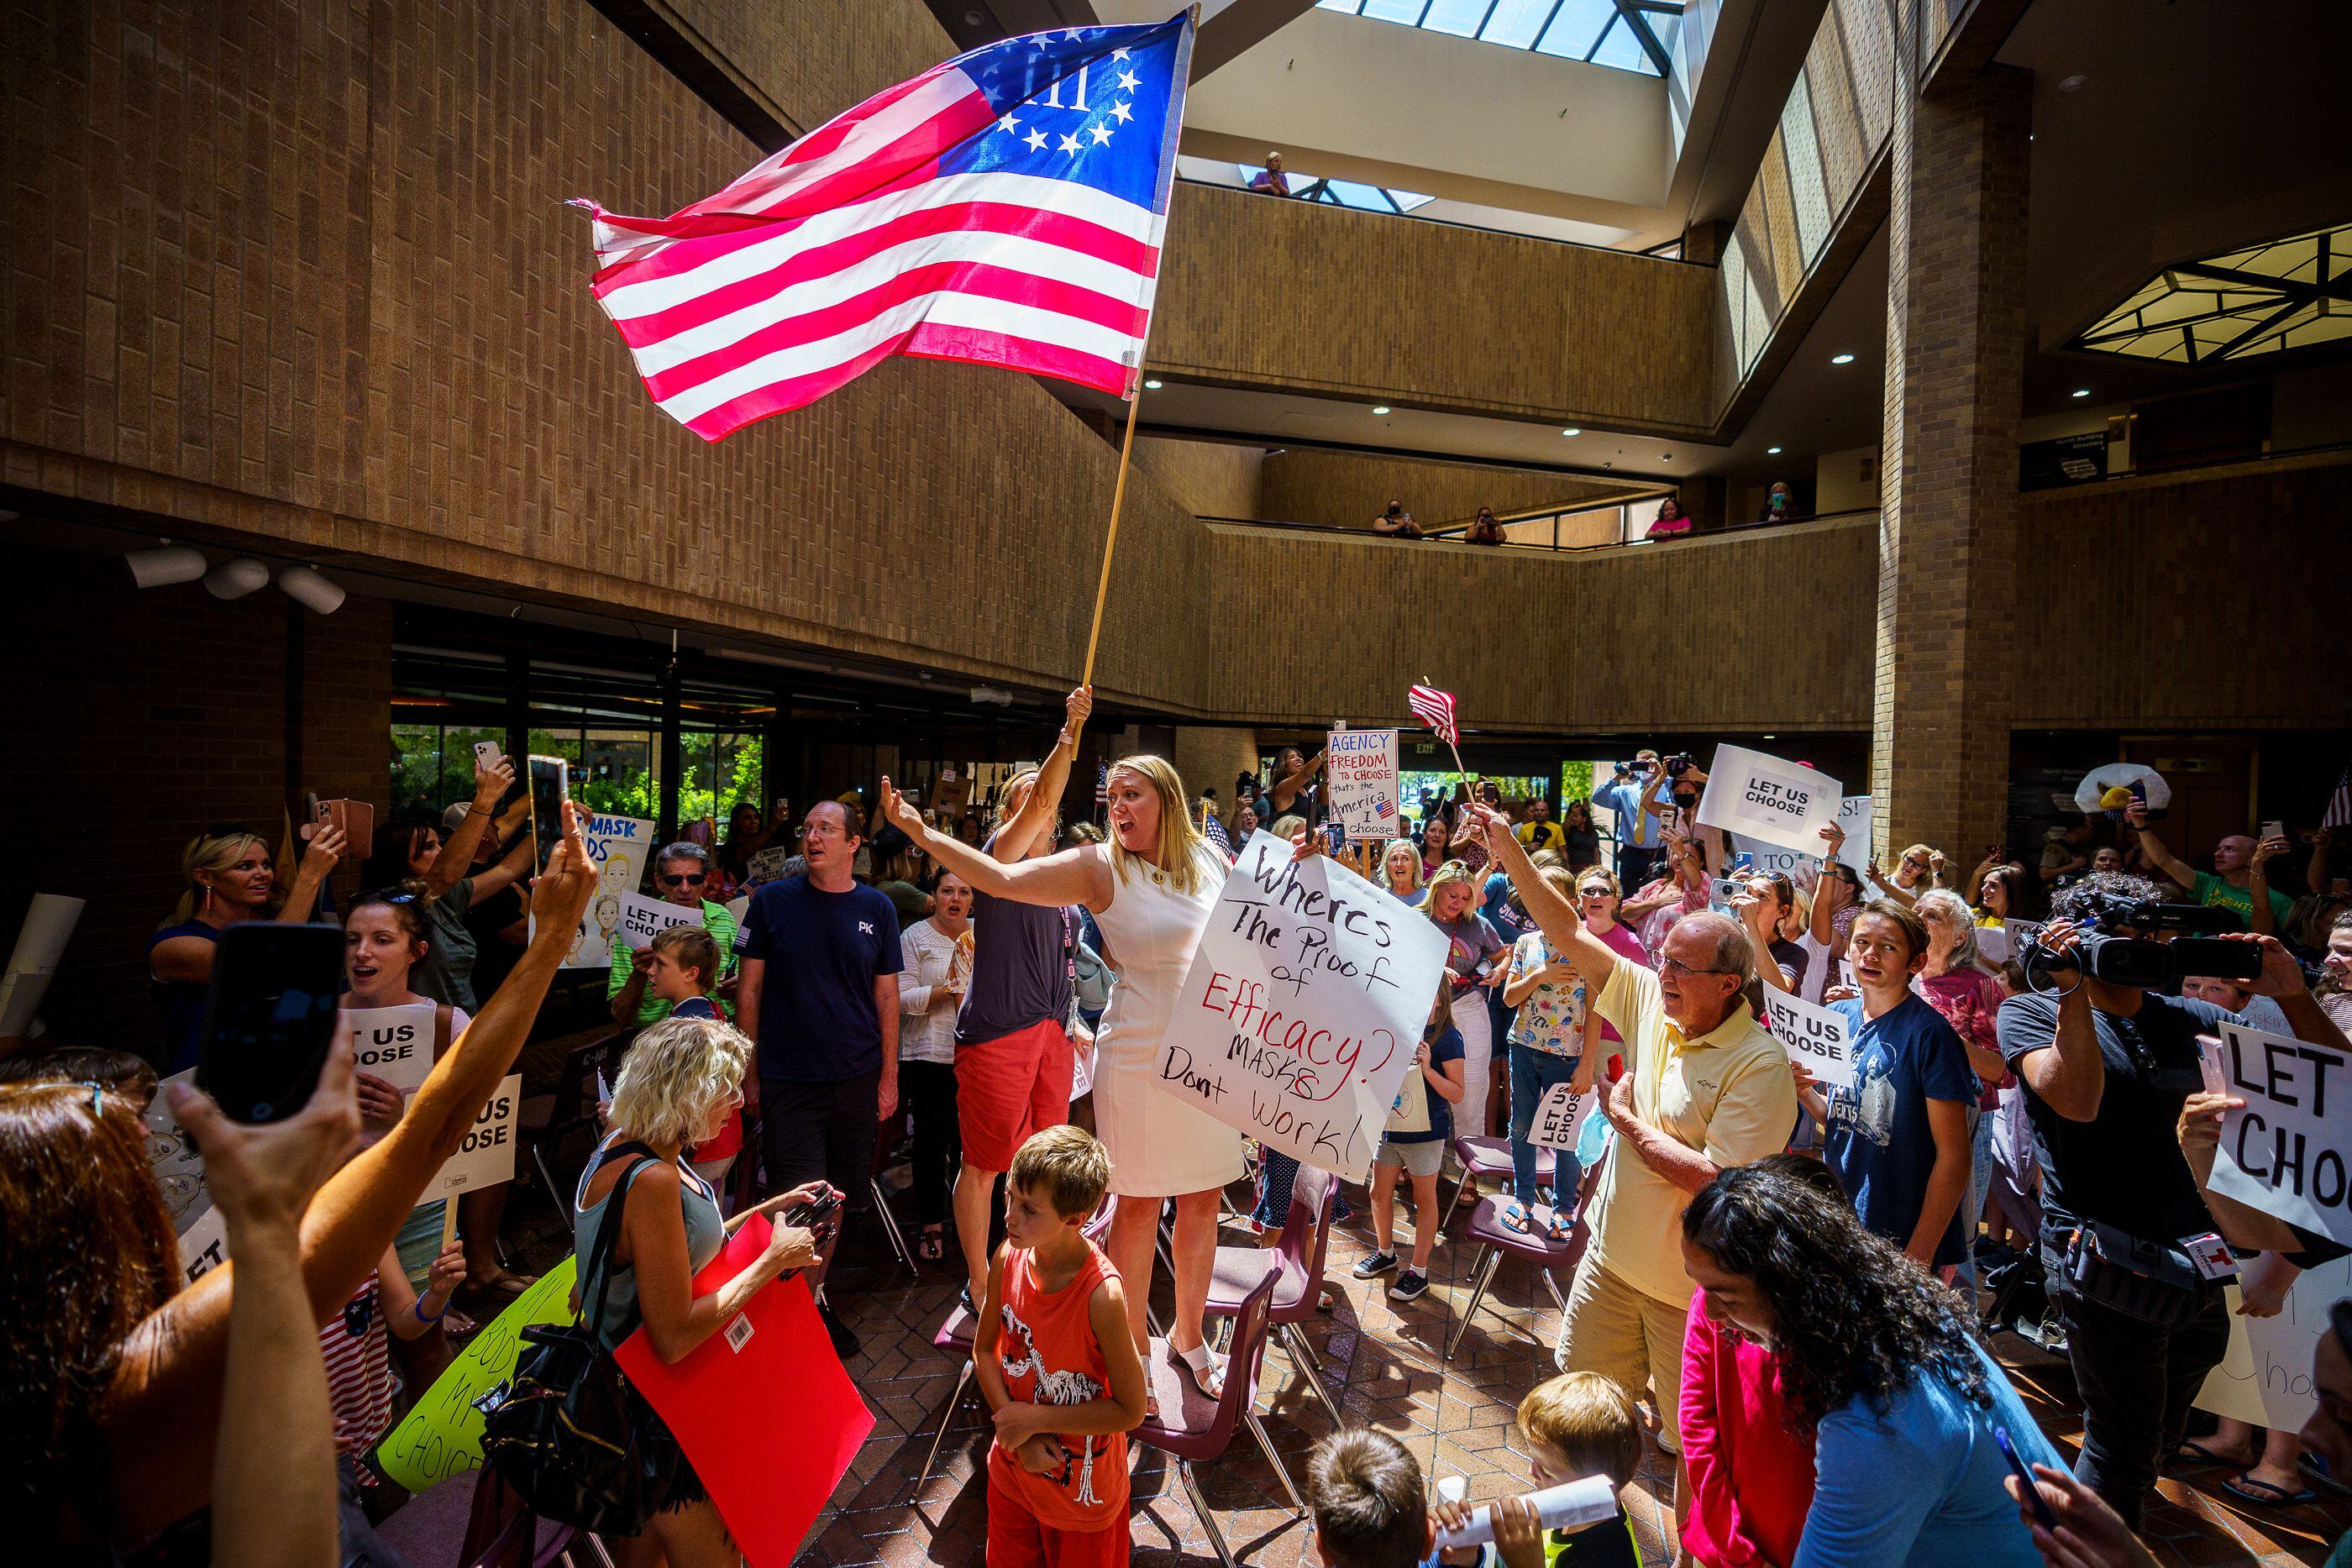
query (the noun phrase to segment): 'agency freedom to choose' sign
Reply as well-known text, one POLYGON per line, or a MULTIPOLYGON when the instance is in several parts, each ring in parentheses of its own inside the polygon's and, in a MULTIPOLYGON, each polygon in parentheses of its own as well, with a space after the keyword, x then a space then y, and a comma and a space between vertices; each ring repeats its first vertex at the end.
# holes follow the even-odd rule
POLYGON ((1260 830, 1247 841, 1213 912, 1164 1039, 1158 1082, 1161 1089, 1306 1164, 1361 1182, 1434 1002, 1444 968, 1446 939, 1428 919, 1325 855, 1294 862, 1291 844, 1260 830))

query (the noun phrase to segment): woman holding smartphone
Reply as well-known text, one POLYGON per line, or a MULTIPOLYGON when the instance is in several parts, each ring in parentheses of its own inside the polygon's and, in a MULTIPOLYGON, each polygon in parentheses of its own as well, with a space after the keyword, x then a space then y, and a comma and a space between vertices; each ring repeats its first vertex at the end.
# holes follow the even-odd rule
POLYGON ((194 1066, 219 932, 244 920, 273 920, 294 925, 310 921, 331 872, 346 847, 341 831, 321 824, 303 853, 291 891, 272 913, 276 867, 267 844, 257 835, 233 829, 214 829, 193 839, 182 853, 182 874, 185 886, 172 919, 151 937, 148 952, 151 982, 163 1016, 165 1073, 175 1073, 194 1066))
MULTIPOLYGON (((533 838, 524 833, 503 859, 486 871, 467 874, 497 807, 515 779, 511 763, 500 757, 477 766, 477 792, 463 823, 445 841, 433 821, 389 822, 378 828, 362 874, 364 887, 400 886, 422 897, 421 910, 431 929, 432 944, 415 977, 421 995, 470 1010, 480 1005, 471 984, 477 947, 463 917, 472 904, 487 899, 530 874, 533 862, 533 838)), ((520 798, 499 826, 500 837, 516 827, 528 802, 520 798)))

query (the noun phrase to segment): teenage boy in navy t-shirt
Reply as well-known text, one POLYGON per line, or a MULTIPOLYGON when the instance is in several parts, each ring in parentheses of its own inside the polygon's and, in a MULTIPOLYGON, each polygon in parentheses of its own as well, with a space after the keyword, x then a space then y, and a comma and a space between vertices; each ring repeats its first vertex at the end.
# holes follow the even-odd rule
POLYGON ((1970 1176, 1971 1147, 1968 1113, 1977 1103, 1979 1084, 1959 1037, 1931 1004, 1908 988, 1928 951, 1925 926, 1910 911, 1884 899, 1868 904, 1855 921, 1847 948, 1860 996, 1831 1004, 1847 1021, 1857 1081, 1824 1101, 1818 1087, 1805 1081, 1800 1094, 1813 1118, 1825 1127, 1824 1158, 1866 1228, 1900 1246, 1914 1260, 1948 1281, 1966 1247, 1959 1210, 1970 1176))

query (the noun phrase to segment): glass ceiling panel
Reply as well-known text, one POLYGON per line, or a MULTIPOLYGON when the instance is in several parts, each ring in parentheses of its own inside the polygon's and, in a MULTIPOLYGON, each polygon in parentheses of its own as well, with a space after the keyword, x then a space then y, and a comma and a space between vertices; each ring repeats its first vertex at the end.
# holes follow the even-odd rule
POLYGON ((2161 271, 2071 342, 2076 349, 2190 363, 2226 359, 2231 361, 2352 339, 2352 224, 2236 249, 2161 271))
POLYGON ((1655 77, 1660 69, 1641 36, 1645 29, 1669 57, 1682 22, 1680 9, 1621 11, 1616 0, 1318 0, 1318 8, 1579 60, 1655 77))

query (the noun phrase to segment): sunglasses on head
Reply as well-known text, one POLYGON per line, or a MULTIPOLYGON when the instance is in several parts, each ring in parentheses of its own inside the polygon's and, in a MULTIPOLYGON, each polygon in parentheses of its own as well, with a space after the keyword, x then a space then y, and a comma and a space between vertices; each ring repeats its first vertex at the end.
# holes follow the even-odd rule
POLYGON ((658 879, 662 885, 670 887, 701 885, 707 881, 707 874, 702 873, 663 874, 658 879))

